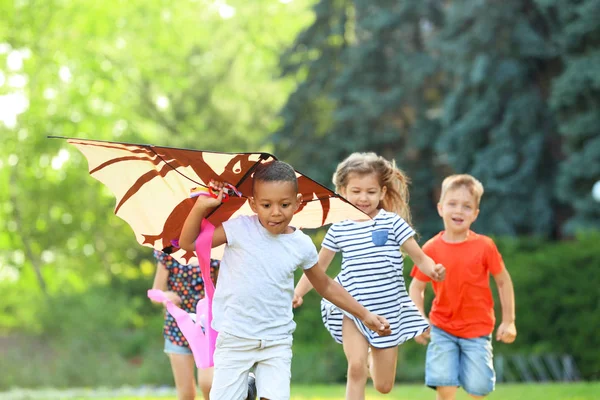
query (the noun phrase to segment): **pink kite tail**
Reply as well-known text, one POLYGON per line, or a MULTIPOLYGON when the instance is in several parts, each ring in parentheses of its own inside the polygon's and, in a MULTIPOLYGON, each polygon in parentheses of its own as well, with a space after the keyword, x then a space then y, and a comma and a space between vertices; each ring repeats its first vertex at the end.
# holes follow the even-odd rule
POLYGON ((191 314, 180 308, 168 300, 164 292, 156 289, 148 290, 148 297, 155 301, 164 303, 168 311, 176 321, 179 328, 185 337, 191 336, 195 336, 198 330, 202 333, 202 328, 200 323, 196 324, 191 314))
POLYGON ((210 358, 205 348, 209 338, 204 332, 205 326, 207 326, 206 309, 206 303, 205 299, 200 300, 197 306, 196 322, 193 318, 191 314, 180 308, 168 300, 164 292, 160 290, 152 289, 148 291, 148 297, 155 301, 164 303, 168 311, 175 320, 180 330, 188 342, 193 355, 197 367, 203 369, 212 366, 210 363, 212 359, 212 352, 210 358))
POLYGON ((212 241, 215 228, 208 220, 203 219, 199 236, 196 240, 196 253, 199 263, 204 284, 205 296, 197 305, 197 313, 199 321, 201 316, 205 316, 206 323, 204 333, 200 337, 201 343, 197 345, 196 352, 192 346, 191 348, 198 368, 208 368, 214 365, 213 357, 216 345, 217 332, 211 327, 212 319, 212 304, 215 288, 210 273, 212 241))
POLYGON ((200 233, 196 241, 196 252, 199 262, 205 290, 205 297, 199 301, 196 307, 196 321, 193 320, 191 315, 168 300, 161 290, 148 290, 148 297, 156 301, 165 303, 167 309, 177 323, 178 327, 188 342, 194 357, 196 366, 201 369, 205 369, 214 366, 213 355, 215 350, 217 333, 211 326, 212 318, 212 304, 215 288, 210 275, 210 258, 213 234, 215 227, 205 219, 202 222, 200 233))

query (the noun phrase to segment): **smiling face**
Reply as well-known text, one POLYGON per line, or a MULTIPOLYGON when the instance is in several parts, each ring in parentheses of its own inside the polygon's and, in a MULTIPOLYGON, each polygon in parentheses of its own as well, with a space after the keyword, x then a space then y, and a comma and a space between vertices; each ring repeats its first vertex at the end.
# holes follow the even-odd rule
POLYGON ((287 181, 255 181, 253 193, 254 197, 250 199, 250 205, 252 209, 258 216, 260 223, 266 230, 272 234, 277 234, 292 233, 293 231, 289 226, 294 214, 298 210, 301 199, 301 195, 297 193, 294 183, 287 181))
POLYGON ((477 218, 479 211, 475 196, 464 186, 457 187, 459 188, 448 190, 438 205, 438 214, 442 217, 446 231, 454 235, 462 235, 467 233, 471 225, 477 218))
POLYGON ((352 173, 348 177, 346 186, 342 188, 341 193, 349 202, 361 210, 372 218, 374 218, 379 212, 379 205, 385 195, 387 188, 380 186, 376 173, 364 174, 363 175, 352 173))

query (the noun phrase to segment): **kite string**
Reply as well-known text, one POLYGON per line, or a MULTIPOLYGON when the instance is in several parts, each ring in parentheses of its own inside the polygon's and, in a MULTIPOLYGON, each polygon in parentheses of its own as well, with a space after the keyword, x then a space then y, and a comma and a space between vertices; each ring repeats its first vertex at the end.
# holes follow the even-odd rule
POLYGON ((186 179, 198 185, 202 186, 207 187, 206 185, 200 182, 198 182, 179 171, 174 167, 166 160, 161 155, 156 152, 152 146, 148 146, 149 149, 159 158, 168 166, 174 171, 186 179))

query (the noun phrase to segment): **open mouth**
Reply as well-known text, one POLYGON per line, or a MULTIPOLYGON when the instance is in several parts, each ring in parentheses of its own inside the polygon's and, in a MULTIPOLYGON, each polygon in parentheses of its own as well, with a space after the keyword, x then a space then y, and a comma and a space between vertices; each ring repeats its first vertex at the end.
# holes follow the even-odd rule
POLYGON ((452 220, 454 223, 461 224, 464 222, 464 219, 455 217, 453 218, 452 219, 452 220))

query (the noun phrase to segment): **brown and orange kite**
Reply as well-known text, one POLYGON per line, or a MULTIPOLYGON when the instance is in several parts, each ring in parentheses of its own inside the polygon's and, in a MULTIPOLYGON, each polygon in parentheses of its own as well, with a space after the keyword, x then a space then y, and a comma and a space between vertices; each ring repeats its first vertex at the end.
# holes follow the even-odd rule
MULTIPOLYGON (((158 250, 165 249, 178 239, 184 222, 196 199, 189 196, 194 187, 207 187, 210 180, 220 180, 236 187, 241 195, 232 197, 214 210, 207 219, 216 227, 233 216, 254 214, 247 201, 251 194, 253 170, 260 164, 277 159, 269 153, 225 153, 136 144, 69 138, 52 137, 66 140, 80 150, 87 159, 90 175, 107 186, 116 197, 115 214, 127 222, 133 230, 139 243, 158 250)), ((346 219, 363 219, 368 217, 342 197, 315 181, 296 171, 302 202, 290 225, 300 228, 316 228, 346 219)), ((171 255, 182 262, 188 263, 196 255, 179 249, 171 255)), ((213 249, 211 257, 221 259, 222 247, 213 249)))

